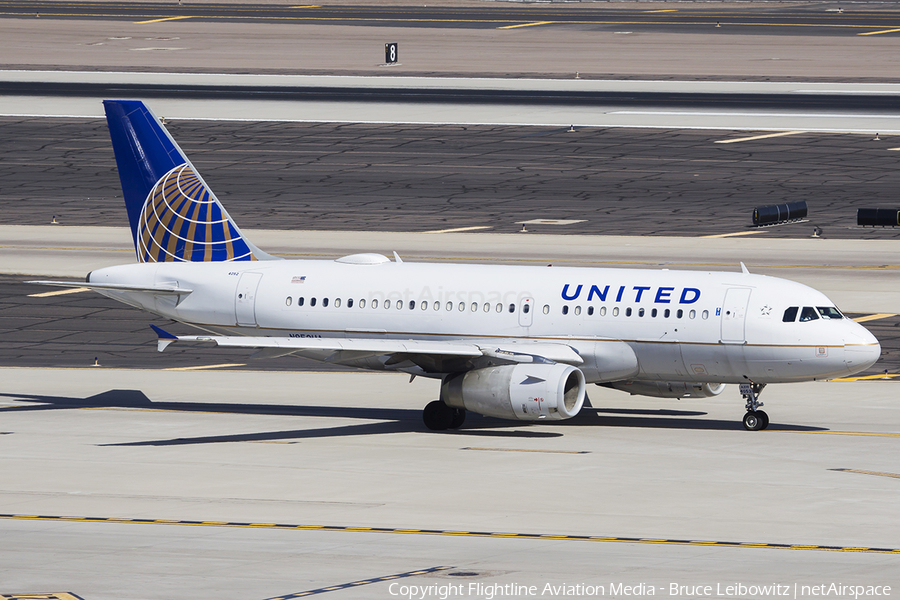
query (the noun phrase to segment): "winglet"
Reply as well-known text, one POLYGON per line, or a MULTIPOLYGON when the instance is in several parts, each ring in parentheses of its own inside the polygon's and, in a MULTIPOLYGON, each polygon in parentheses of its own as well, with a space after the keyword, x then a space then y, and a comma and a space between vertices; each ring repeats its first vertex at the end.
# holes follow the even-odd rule
POLYGON ((749 270, 747 268, 743 262, 740 262, 741 267, 743 275, 744 274, 750 274, 749 270))
POLYGON ((172 343, 178 340, 177 336, 175 336, 152 324, 149 325, 158 336, 158 351, 162 352, 172 343))

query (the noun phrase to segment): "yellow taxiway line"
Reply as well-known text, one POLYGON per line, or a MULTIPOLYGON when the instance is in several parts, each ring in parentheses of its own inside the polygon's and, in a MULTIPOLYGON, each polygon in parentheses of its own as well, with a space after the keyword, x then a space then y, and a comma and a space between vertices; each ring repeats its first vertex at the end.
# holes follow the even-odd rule
POLYGON ((43 521, 69 521, 81 523, 105 523, 206 527, 220 527, 291 530, 393 534, 514 539, 596 542, 641 544, 741 548, 864 553, 900 555, 900 548, 883 548, 844 546, 827 546, 823 545, 746 542, 653 538, 636 538, 605 536, 575 535, 444 530, 342 526, 237 522, 216 522, 208 521, 140 519, 101 517, 82 517, 17 514, 0 514, 0 519, 43 521))

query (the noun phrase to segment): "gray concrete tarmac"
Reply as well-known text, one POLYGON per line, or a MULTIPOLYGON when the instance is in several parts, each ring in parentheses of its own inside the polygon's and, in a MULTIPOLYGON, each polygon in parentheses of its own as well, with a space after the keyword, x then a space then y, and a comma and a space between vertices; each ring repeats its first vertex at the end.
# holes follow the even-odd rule
MULTIPOLYGON (((2 593, 69 591, 86 600, 221 598, 276 598, 318 589, 334 598, 392 598, 392 580, 373 579, 441 566, 453 568, 402 579, 403 584, 604 585, 650 585, 658 597, 699 597, 671 594, 669 585, 829 585, 879 585, 900 586, 896 505, 896 443, 900 419, 894 386, 881 381, 774 386, 766 390, 771 429, 753 434, 740 429, 741 402, 733 389, 715 399, 671 401, 635 398, 597 388, 590 390, 593 407, 573 423, 530 425, 475 418, 457 433, 436 434, 424 432, 418 409, 437 392, 433 382, 376 374, 178 372, 139 370, 1 368, 0 501, 8 518, 0 518, 2 593), (565 536, 606 536, 606 540, 578 540, 565 536)), ((462 598, 489 598, 466 590, 462 598)), ((733 592, 721 598, 759 597, 733 592)))
MULTIPOLYGON (((723 144, 719 142, 768 134, 761 132, 580 128, 573 133, 566 128, 456 125, 407 125, 186 121, 169 121, 166 125, 232 215, 243 228, 401 231, 416 232, 474 227, 493 232, 516 232, 523 222, 542 219, 578 221, 567 225, 528 224, 531 230, 548 233, 691 236, 748 233, 754 206, 806 200, 810 212, 808 222, 765 229, 764 237, 809 237, 817 225, 827 237, 847 239, 895 239, 897 229, 856 227, 856 208, 894 206, 900 181, 894 149, 900 137, 885 135, 875 142, 870 134, 803 133, 723 144)), ((126 217, 105 120, 13 118, 0 118, 0 132, 5 142, 0 153, 0 224, 48 224, 54 215, 64 225, 123 225, 126 217)))
MULTIPOLYGON (((747 5, 722 9, 729 12, 776 12, 762 18, 769 24, 744 28, 741 16, 706 16, 687 26, 666 26, 666 22, 697 11, 709 13, 706 3, 671 5, 637 3, 632 10, 640 16, 603 24, 540 24, 510 29, 380 26, 376 23, 296 24, 233 22, 159 21, 152 17, 130 21, 86 20, 56 20, 45 17, 0 19, 0 35, 5 43, 0 65, 8 69, 222 73, 274 73, 383 76, 414 75, 564 78, 619 79, 795 81, 900 81, 900 39, 896 4, 846 5, 842 14, 833 3, 807 5, 800 10, 814 18, 832 21, 824 27, 785 27, 776 13, 794 9, 788 4, 776 8, 747 5), (384 67, 384 43, 397 42, 400 47, 400 65, 384 67), (659 25, 646 29, 639 22, 654 16, 659 25)), ((627 3, 597 3, 589 10, 618 10, 627 3)), ((495 26, 524 25, 529 21, 506 22, 495 26)), ((528 9, 549 10, 537 2, 528 9)), ((557 4, 552 10, 566 10, 557 4)))

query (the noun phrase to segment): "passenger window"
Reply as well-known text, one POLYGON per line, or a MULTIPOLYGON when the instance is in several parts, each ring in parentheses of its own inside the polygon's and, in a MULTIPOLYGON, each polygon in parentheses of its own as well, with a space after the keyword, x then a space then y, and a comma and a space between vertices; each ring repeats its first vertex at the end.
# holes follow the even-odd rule
POLYGON ((630 317, 632 314, 632 308, 628 307, 626 310, 625 315, 626 317, 630 317))
POLYGON ((414 310, 415 308, 415 301, 411 301, 413 300, 409 301, 409 308, 410 310, 414 310))
POLYGON ((530 310, 530 305, 528 304, 524 304, 523 307, 523 313, 528 314, 530 310))
POLYGON ((600 316, 605 316, 606 312, 606 307, 604 306, 602 307, 601 307, 599 312, 600 316))
POLYGON ((822 318, 829 319, 842 319, 843 317, 839 310, 834 307, 817 307, 817 309, 820 314, 822 318))
POLYGON ((695 310, 691 310, 689 313, 689 317, 690 319, 694 319, 696 316, 696 312, 695 310))
POLYGON ((334 300, 334 307, 338 309, 341 305, 341 301, 339 298, 334 300))
POLYGON ((440 303, 439 301, 435 301, 433 305, 433 310, 435 311, 439 311, 440 309, 440 303))
POLYGON ((310 299, 310 305, 311 307, 315 307, 316 305, 316 298, 314 297, 310 299))
POLYGON ((291 306, 292 302, 292 297, 288 296, 286 299, 286 306, 291 306))
POLYGON ((612 316, 616 317, 619 313, 619 309, 618 307, 614 307, 612 312, 612 316))
MULTIPOLYGON (((396 306, 397 310, 402 310, 403 306, 403 302, 399 300, 396 302, 396 306)), ((414 302, 410 303, 412 304, 410 308, 414 308, 414 302)))
POLYGON ((385 309, 389 309, 391 306, 391 300, 387 299, 384 302, 384 307, 385 309))
POLYGON ((683 311, 682 309, 678 309, 676 315, 677 318, 679 319, 683 318, 683 311))
POLYGON ((509 313, 514 313, 515 311, 515 304, 510 304, 509 307, 509 313))
POLYGON ((471 305, 471 312, 476 312, 478 308, 478 306, 476 302, 473 302, 471 305))
POLYGON ((351 297, 347 302, 347 306, 348 308, 352 308, 354 303, 354 301, 351 297))
POLYGON ((783 317, 783 322, 795 322, 798 311, 798 307, 790 307, 785 310, 783 317))
POLYGON ((365 308, 366 302, 366 300, 364 299, 360 299, 359 304, 359 308, 365 308))
POLYGON ((651 310, 651 317, 657 317, 658 312, 655 308, 651 310))
POLYGON ((425 311, 426 310, 427 310, 428 305, 427 301, 422 301, 421 304, 421 310, 425 311))
POLYGON ((581 313, 581 308, 580 306, 576 306, 574 310, 574 314, 576 315, 580 315, 581 313))
POLYGON ((549 314, 550 310, 550 306, 548 305, 544 305, 543 308, 543 314, 549 314))
POLYGON ((498 313, 502 313, 503 307, 502 303, 498 303, 496 306, 496 312, 498 313))
POLYGON ((803 307, 800 314, 799 322, 805 322, 815 320, 817 320, 819 317, 817 313, 813 307, 803 307))
POLYGON ((670 314, 670 309, 665 309, 664 312, 664 318, 669 318, 671 313, 670 314))
POLYGON ((645 309, 643 308, 639 308, 638 312, 638 316, 641 317, 643 317, 645 313, 645 309))
POLYGON ((304 305, 304 297, 298 297, 297 303, 298 307, 300 307, 304 305))
POLYGON ((587 311, 589 316, 592 316, 594 312, 594 307, 592 306, 590 307, 588 307, 588 311, 587 311))
POLYGON ((328 298, 324 298, 323 301, 323 307, 327 307, 329 302, 328 298))
POLYGON ((485 303, 483 306, 483 311, 486 313, 490 312, 490 307, 489 303, 485 303))
POLYGON ((458 310, 462 313, 465 309, 465 304, 464 302, 460 302, 458 306, 458 310))
POLYGON ((452 309, 452 302, 447 302, 445 307, 446 311, 451 311, 452 309))
POLYGON ((569 310, 569 307, 566 305, 565 304, 562 308, 562 313, 563 315, 567 315, 569 310))
POLYGON ((708 319, 709 315, 709 311, 708 310, 704 310, 702 313, 702 317, 704 320, 708 319))

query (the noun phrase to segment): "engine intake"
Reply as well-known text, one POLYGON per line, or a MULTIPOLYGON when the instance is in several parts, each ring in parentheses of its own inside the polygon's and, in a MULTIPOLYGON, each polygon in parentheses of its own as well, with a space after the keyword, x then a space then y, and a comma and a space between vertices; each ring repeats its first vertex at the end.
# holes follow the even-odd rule
POLYGON ((711 397, 719 395, 725 388, 725 384, 694 383, 686 382, 640 381, 631 382, 616 382, 601 385, 637 395, 665 398, 700 397, 711 397))
POLYGON ((533 421, 542 419, 559 420, 567 419, 577 415, 583 405, 585 397, 585 379, 583 373, 573 366, 560 364, 516 364, 478 369, 447 376, 441 385, 441 398, 448 406, 469 410, 482 415, 502 418, 533 421))

